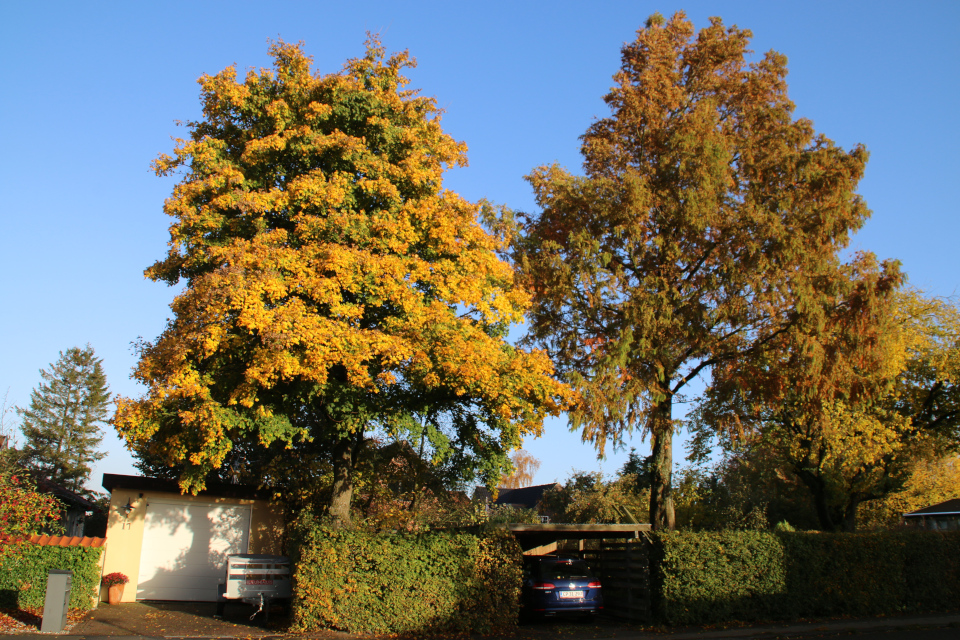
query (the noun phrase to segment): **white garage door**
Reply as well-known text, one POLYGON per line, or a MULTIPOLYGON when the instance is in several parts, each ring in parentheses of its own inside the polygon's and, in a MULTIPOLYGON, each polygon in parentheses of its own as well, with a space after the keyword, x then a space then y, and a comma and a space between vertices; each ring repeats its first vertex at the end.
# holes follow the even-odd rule
POLYGON ((217 597, 218 581, 224 577, 227 555, 233 553, 247 553, 250 524, 250 506, 152 500, 147 505, 141 555, 137 599, 189 601, 215 601, 217 597))

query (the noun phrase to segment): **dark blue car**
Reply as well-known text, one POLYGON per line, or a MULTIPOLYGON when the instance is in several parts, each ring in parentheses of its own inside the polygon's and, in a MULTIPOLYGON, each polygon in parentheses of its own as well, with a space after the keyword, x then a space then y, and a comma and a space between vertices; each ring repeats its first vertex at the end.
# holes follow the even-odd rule
POLYGON ((603 607, 603 602, 600 582, 594 575, 583 560, 554 556, 524 556, 523 581, 521 600, 522 611, 526 616, 587 615, 596 615, 603 607))

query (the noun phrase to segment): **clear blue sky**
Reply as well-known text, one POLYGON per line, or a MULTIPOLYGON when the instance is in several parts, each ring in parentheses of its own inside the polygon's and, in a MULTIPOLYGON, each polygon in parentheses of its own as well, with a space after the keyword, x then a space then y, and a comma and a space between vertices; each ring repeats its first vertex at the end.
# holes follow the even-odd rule
MULTIPOLYGON (((577 171, 580 166, 578 137, 594 119, 608 114, 602 99, 619 64, 619 51, 651 13, 685 10, 698 29, 713 15, 754 32, 754 51, 778 50, 788 56, 790 94, 801 115, 844 148, 863 142, 872 155, 861 189, 874 215, 852 246, 901 260, 912 283, 936 295, 953 296, 960 281, 957 157, 960 141, 956 119, 960 97, 960 3, 956 2, 627 2, 504 2, 203 2, 5 2, 0 9, 0 59, 3 63, 0 114, 4 146, 0 162, 0 310, 0 395, 9 388, 9 402, 26 406, 41 369, 56 359, 59 351, 89 342, 103 360, 112 391, 129 396, 141 393, 129 376, 135 360, 129 344, 140 336, 153 340, 163 328, 173 290, 144 279, 141 271, 165 253, 168 221, 160 209, 174 182, 153 176, 148 166, 156 154, 172 150, 171 137, 185 134, 174 122, 200 117, 197 78, 235 63, 240 71, 269 64, 268 38, 303 42, 320 72, 337 72, 347 58, 362 55, 366 31, 379 32, 389 51, 409 49, 420 65, 409 74, 413 85, 438 98, 446 131, 469 146, 470 167, 449 172, 446 185, 471 200, 486 198, 524 211, 535 206, 523 176, 539 165, 555 162, 577 171)), ((549 424, 542 439, 527 442, 527 448, 544 462, 535 482, 563 481, 573 468, 612 473, 623 463, 625 452, 602 461, 558 420, 549 424)), ((99 488, 101 472, 132 473, 131 458, 110 432, 104 442, 109 455, 96 469, 91 486, 99 488)), ((637 434, 632 444, 645 453, 649 447, 637 434)))

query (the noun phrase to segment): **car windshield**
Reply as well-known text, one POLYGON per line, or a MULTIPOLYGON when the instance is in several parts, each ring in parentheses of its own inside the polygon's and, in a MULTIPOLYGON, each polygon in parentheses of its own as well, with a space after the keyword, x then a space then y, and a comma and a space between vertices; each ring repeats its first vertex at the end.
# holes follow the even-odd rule
POLYGON ((541 575, 544 580, 560 580, 583 579, 590 577, 590 572, 585 562, 581 561, 573 561, 569 562, 557 562, 543 563, 541 566, 541 575))

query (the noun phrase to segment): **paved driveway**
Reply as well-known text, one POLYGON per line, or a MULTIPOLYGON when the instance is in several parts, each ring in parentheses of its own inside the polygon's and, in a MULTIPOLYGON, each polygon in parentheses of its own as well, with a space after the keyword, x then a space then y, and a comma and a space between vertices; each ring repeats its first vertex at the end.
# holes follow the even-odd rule
MULTIPOLYGON (((103 604, 65 632, 71 636, 145 636, 165 638, 272 638, 284 635, 288 638, 300 638, 305 637, 285 635, 289 620, 278 607, 272 611, 269 623, 265 623, 261 614, 252 621, 248 618, 254 609, 248 605, 232 603, 227 606, 223 620, 215 620, 216 605, 212 603, 150 602, 138 602, 110 606, 103 604)), ((603 638, 635 638, 643 630, 639 627, 621 624, 615 621, 602 618, 594 621, 554 620, 532 624, 525 624, 502 636, 488 636, 483 640, 593 640, 603 638)), ((371 639, 373 637, 328 631, 306 634, 307 638, 325 640, 371 639)))
MULTIPOLYGON (((284 634, 289 621, 279 608, 273 610, 269 623, 265 623, 261 614, 252 621, 248 618, 255 609, 248 605, 231 603, 226 607, 224 619, 215 619, 216 603, 156 602, 138 602, 115 605, 102 604, 99 608, 92 611, 73 627, 67 630, 67 634, 81 636, 136 636, 169 637, 260 638, 284 634)), ((329 638, 349 638, 344 634, 331 634, 329 638)))
MULTIPOLYGON (((758 638, 766 639, 825 638, 854 635, 868 639, 875 638, 933 640, 960 637, 960 611, 947 614, 789 623, 772 623, 764 625, 673 629, 660 629, 622 624, 602 617, 594 621, 570 621, 558 620, 521 625, 507 634, 483 637, 474 635, 474 640, 644 640, 659 639, 664 640, 758 638)), ((248 618, 254 609, 246 605, 230 603, 223 620, 215 620, 216 605, 212 603, 139 603, 102 605, 60 636, 62 640, 89 640, 97 636, 117 636, 179 639, 220 638, 251 638, 285 640, 373 640, 373 636, 355 635, 330 631, 299 635, 285 634, 289 621, 278 608, 272 612, 270 622, 266 624, 260 615, 253 622, 248 618)))

